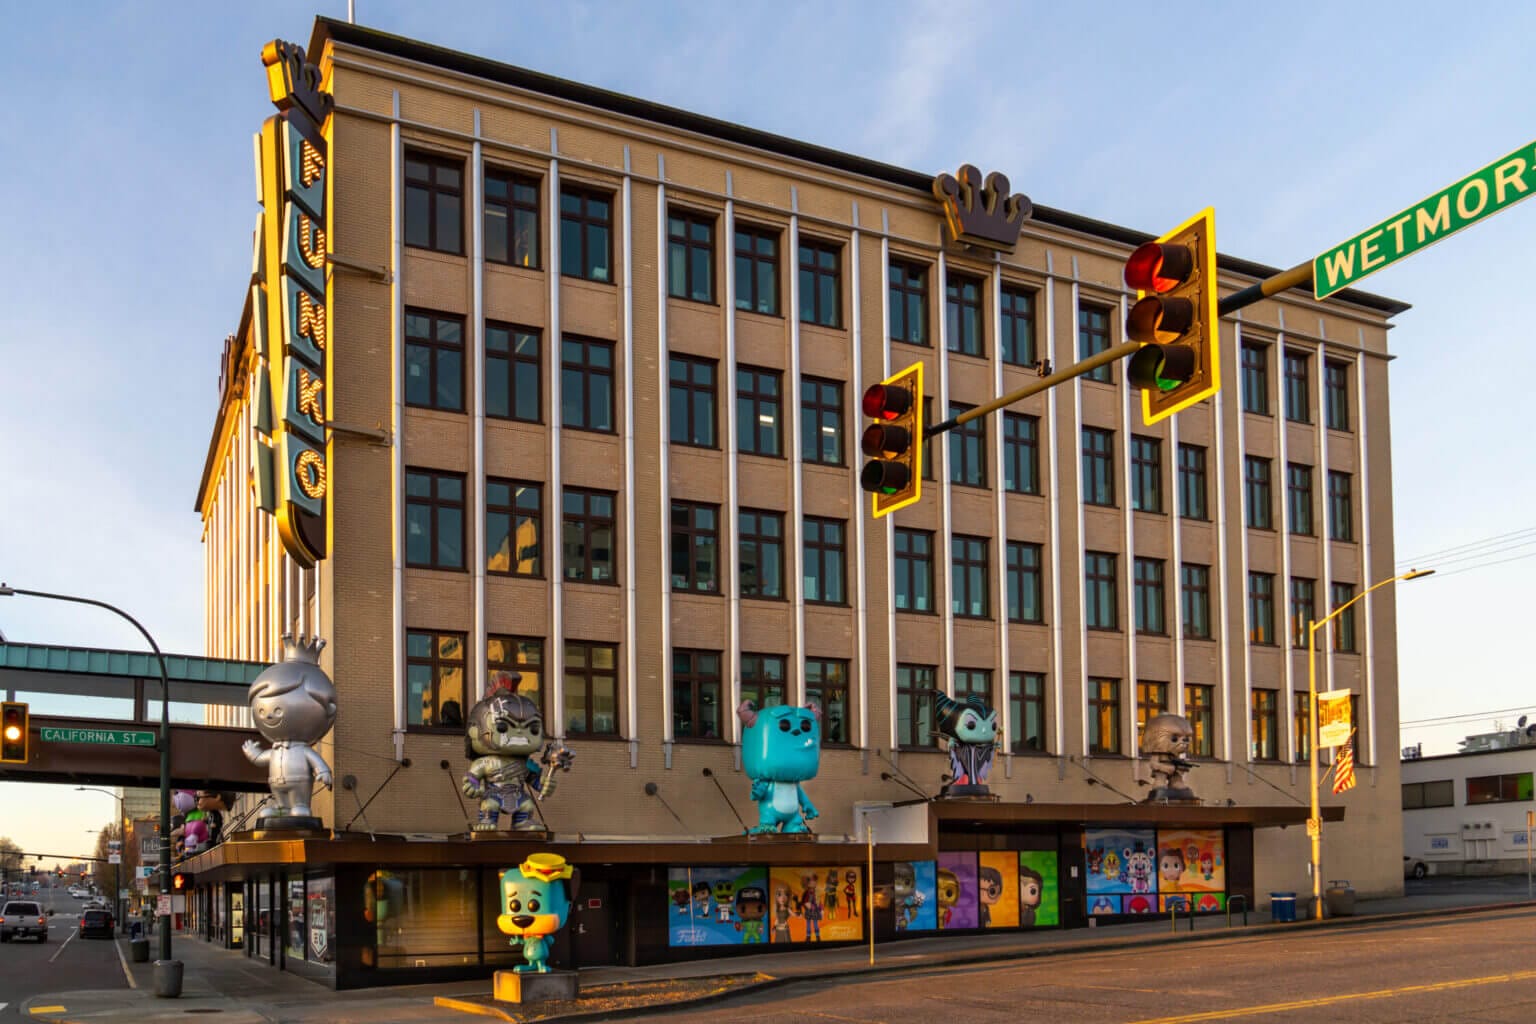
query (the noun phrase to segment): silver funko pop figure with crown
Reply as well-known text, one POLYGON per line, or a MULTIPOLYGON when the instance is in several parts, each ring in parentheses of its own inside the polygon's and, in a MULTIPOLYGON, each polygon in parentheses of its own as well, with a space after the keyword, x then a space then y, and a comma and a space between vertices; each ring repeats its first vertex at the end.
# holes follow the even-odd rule
POLYGON ((317 661, 326 641, 284 635, 284 660, 265 669, 250 685, 247 696, 256 728, 272 746, 266 750, 255 740, 247 740, 241 749, 252 763, 269 767, 269 785, 275 804, 264 809, 261 818, 310 818, 310 803, 315 782, 329 789, 332 781, 329 765, 313 748, 331 729, 337 715, 336 687, 317 661))

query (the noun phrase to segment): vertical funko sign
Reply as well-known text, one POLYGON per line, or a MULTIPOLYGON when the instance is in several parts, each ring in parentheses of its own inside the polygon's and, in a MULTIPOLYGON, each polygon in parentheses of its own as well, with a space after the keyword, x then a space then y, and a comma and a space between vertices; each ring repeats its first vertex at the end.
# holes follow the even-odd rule
POLYGON ((265 120, 257 139, 259 196, 263 212, 257 229, 252 304, 254 330, 267 382, 258 391, 257 430, 262 434, 255 477, 262 485, 261 506, 276 515, 284 547, 301 566, 310 567, 327 555, 326 517, 330 478, 326 426, 328 402, 327 147, 325 135, 333 98, 321 90, 321 74, 297 45, 278 40, 266 44, 262 53, 271 99, 280 113, 265 120))

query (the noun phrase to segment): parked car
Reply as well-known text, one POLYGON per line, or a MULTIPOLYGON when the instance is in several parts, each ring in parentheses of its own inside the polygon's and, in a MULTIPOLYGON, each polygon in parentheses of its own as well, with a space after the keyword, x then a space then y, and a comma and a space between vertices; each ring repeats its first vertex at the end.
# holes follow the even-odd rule
POLYGON ((79 934, 82 939, 97 935, 101 937, 111 939, 115 931, 115 921, 111 911, 103 909, 88 909, 82 915, 79 922, 79 934))
POLYGON ((38 902, 13 900, 6 903, 0 911, 0 942, 10 941, 13 937, 31 936, 36 938, 39 942, 48 942, 48 918, 38 902))
POLYGON ((1404 878, 1424 879, 1428 873, 1427 865, 1422 861, 1403 855, 1404 878))

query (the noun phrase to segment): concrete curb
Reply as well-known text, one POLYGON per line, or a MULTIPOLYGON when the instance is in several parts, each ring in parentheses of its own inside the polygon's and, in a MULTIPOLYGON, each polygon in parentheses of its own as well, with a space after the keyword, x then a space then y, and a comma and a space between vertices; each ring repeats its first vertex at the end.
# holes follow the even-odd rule
MULTIPOLYGON (((778 978, 758 972, 751 975, 752 981, 744 985, 689 998, 641 1006, 604 1010, 585 1011, 536 1017, 537 1022, 556 1021, 572 1024, 579 1022, 610 1020, 643 1015, 678 1007, 694 1007, 722 1001, 745 993, 762 991, 799 979, 791 978, 778 978)), ((434 997, 434 1005, 477 1015, 495 1018, 514 1024, 521 1024, 526 1019, 496 1007, 450 997, 434 997)), ((691 980, 744 977, 748 975, 740 973, 702 976, 691 980)))

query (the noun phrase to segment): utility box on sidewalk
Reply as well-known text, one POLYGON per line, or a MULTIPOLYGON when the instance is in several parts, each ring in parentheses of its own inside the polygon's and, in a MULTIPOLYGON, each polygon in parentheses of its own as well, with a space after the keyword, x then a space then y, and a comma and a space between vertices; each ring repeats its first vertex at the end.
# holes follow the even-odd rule
POLYGON ((1348 880, 1330 881, 1324 894, 1326 910, 1329 916, 1353 916, 1355 912, 1356 892, 1348 880))

